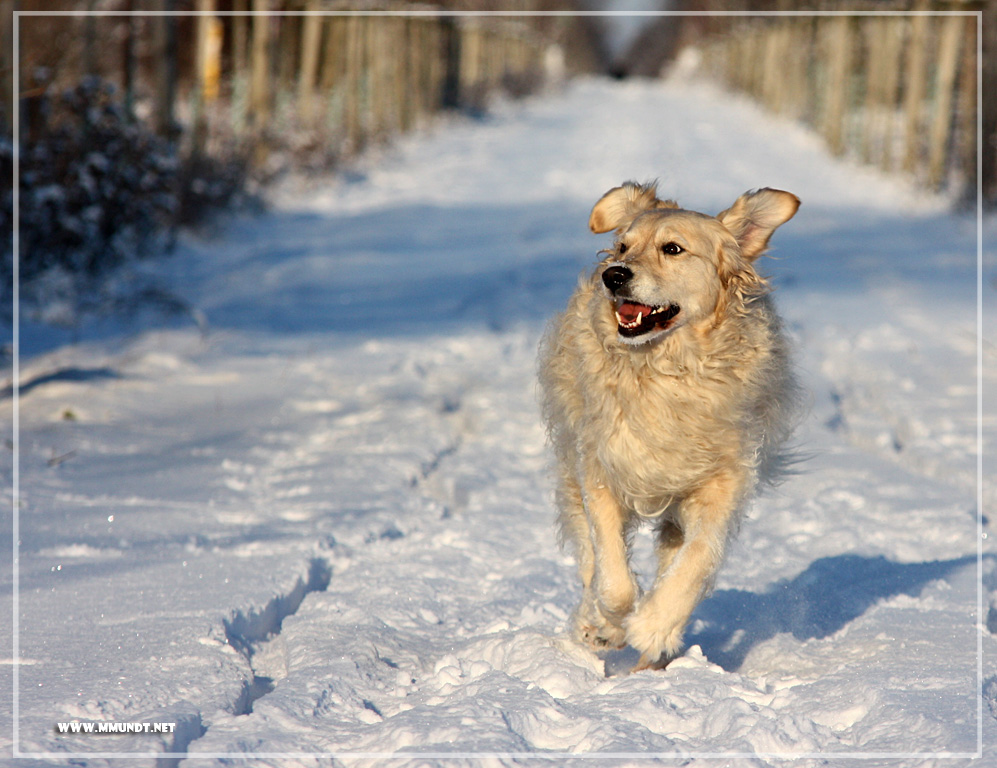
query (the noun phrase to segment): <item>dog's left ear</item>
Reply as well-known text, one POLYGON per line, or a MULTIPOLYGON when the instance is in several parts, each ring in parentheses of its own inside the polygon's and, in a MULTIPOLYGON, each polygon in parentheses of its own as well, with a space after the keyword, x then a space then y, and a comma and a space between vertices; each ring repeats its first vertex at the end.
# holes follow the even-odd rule
POLYGON ((772 234, 778 227, 794 216, 800 205, 800 200, 794 195, 788 192, 769 188, 765 188, 757 191, 745 193, 728 209, 717 215, 717 219, 733 234, 741 248, 742 256, 750 261, 755 259, 763 253, 772 234))
POLYGON ((656 183, 652 182, 642 185, 629 180, 621 186, 612 189, 603 195, 595 205, 590 215, 589 226, 592 232, 597 234, 616 229, 620 230, 627 226, 640 214, 649 210, 668 208, 673 209, 679 207, 674 201, 658 199, 656 195, 656 183))

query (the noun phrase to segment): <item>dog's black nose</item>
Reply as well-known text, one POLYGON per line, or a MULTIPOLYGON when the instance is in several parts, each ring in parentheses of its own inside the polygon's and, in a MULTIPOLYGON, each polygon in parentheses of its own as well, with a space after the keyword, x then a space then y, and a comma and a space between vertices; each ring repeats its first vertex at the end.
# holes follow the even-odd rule
POLYGON ((633 276, 632 271, 626 267, 622 266, 611 266, 604 271, 602 275, 602 279, 605 285, 610 291, 614 293, 626 284, 633 276))

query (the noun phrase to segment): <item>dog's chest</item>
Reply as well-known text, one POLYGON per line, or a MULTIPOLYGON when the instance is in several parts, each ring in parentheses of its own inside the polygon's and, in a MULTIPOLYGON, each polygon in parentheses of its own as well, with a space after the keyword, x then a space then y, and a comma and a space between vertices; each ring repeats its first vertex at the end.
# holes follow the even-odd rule
POLYGON ((696 485, 724 459, 739 450, 739 441, 730 410, 731 392, 721 392, 724 383, 680 376, 635 374, 625 371, 607 382, 591 411, 598 424, 592 424, 592 435, 598 435, 595 450, 608 475, 627 497, 660 498, 681 494, 696 485))

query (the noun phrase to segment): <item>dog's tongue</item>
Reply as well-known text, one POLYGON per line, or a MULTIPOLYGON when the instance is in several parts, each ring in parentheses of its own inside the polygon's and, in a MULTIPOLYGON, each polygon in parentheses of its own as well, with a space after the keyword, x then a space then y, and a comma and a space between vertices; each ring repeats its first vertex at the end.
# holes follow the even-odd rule
POLYGON ((654 308, 646 305, 626 301, 621 303, 617 310, 620 317, 624 322, 630 323, 635 322, 639 313, 645 318, 648 317, 654 308))

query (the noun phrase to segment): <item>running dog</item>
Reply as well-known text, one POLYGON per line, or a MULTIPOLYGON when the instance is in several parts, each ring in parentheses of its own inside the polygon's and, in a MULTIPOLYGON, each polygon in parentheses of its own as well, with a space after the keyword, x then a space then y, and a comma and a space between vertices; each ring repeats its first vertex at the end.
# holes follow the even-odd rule
POLYGON ((615 230, 615 243, 591 275, 582 278, 564 313, 552 321, 541 344, 539 368, 543 414, 557 461, 556 492, 561 540, 573 546, 583 587, 583 597, 572 618, 574 637, 598 651, 630 645, 642 654, 634 670, 663 667, 681 652, 684 629, 695 607, 708 594, 745 505, 760 482, 773 478, 785 457, 781 448, 792 431, 798 398, 784 334, 769 297, 769 286, 754 268, 775 229, 794 216, 800 201, 789 193, 771 188, 745 193, 717 217, 681 209, 673 201, 657 199, 655 184, 626 183, 607 192, 593 207, 588 225, 595 234, 615 230), (629 564, 631 536, 641 518, 655 521, 658 572, 652 587, 643 595, 629 564))

